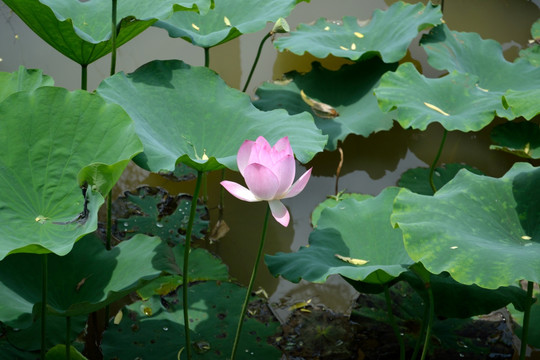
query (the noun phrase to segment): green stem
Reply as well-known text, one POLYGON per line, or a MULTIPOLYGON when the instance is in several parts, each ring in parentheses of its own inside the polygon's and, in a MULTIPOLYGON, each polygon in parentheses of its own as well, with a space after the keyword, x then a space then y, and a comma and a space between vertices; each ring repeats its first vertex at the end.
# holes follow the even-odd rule
POLYGON ((272 32, 268 32, 263 38, 260 44, 253 64, 245 84, 243 89, 242 92, 246 92, 257 64, 258 64, 259 59, 262 51, 262 48, 266 40, 272 36, 272 32))
POLYGON ((385 298, 387 307, 387 313, 389 321, 397 338, 400 348, 400 360, 405 360, 405 349, 403 339, 396 322, 395 318, 393 314, 392 305, 389 288, 387 284, 385 284, 384 287, 385 298))
POLYGON ((209 52, 210 48, 204 48, 204 66, 207 68, 209 68, 210 60, 210 56, 209 52))
POLYGON ((434 300, 433 293, 431 287, 431 283, 427 282, 425 284, 428 295, 429 301, 429 314, 424 343, 421 359, 422 360, 426 358, 429 346, 431 335, 432 326, 434 315, 434 300))
POLYGON ((88 65, 87 64, 83 64, 82 66, 81 64, 81 89, 83 90, 87 90, 87 86, 88 74, 87 69, 88 65))
POLYGON ((112 0, 111 35, 111 59, 110 74, 111 76, 115 74, 117 49, 117 0, 112 0))
POLYGON ((41 302, 42 300, 41 313, 41 359, 44 360, 46 352, 46 322, 47 300, 47 291, 48 269, 48 254, 42 254, 42 297, 41 302))
POLYGON ((188 309, 189 305, 188 298, 189 272, 189 257, 191 241, 191 237, 195 215, 196 214, 197 202, 201 186, 203 175, 202 171, 198 171, 196 183, 190 208, 190 213, 186 233, 184 251, 184 256, 183 271, 182 275, 183 279, 183 311, 184 317, 185 339, 185 347, 188 360, 191 360, 191 344, 189 322, 189 316, 188 309))
POLYGON ((237 350, 240 336, 251 293, 253 288, 254 282, 257 274, 258 266, 260 261, 264 246, 266 236, 267 228, 270 212, 270 208, 268 205, 267 207, 261 238, 257 255, 252 272, 245 298, 242 308, 233 345, 231 356, 230 360, 234 360, 237 350))
POLYGON ((519 360, 524 360, 526 355, 527 345, 528 333, 529 329, 530 317, 531 307, 533 303, 533 287, 534 283, 529 280, 527 288, 527 304, 524 311, 523 323, 521 340, 520 355, 519 360))
POLYGON ((435 168, 436 165, 439 160, 440 157, 445 143, 448 131, 445 128, 444 131, 440 146, 436 156, 431 166, 430 165, 429 179, 430 185, 434 193, 437 191, 433 181, 433 176, 435 168))
POLYGON ((71 340, 70 336, 71 328, 71 318, 72 317, 68 316, 66 318, 66 359, 69 360, 70 360, 70 354, 71 340))
MULTIPOLYGON (((415 360, 417 358, 420 348, 422 341, 421 341, 425 333, 427 327, 427 323, 426 321, 422 321, 421 328, 419 333, 417 342, 416 342, 411 360, 415 360)), ((429 317, 429 303, 426 303, 424 309, 424 314, 423 319, 425 319, 429 317)))
POLYGON ((106 222, 107 220, 106 233, 106 249, 109 250, 111 249, 112 227, 112 190, 108 192, 107 201, 107 217, 106 222))

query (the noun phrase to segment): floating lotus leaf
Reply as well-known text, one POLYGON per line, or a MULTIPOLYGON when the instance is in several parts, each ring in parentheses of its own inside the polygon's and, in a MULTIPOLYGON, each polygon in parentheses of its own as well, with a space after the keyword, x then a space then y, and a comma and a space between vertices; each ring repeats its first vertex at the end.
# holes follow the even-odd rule
POLYGON ((516 114, 519 116, 522 116, 528 120, 532 119, 534 117, 540 113, 540 106, 538 102, 539 96, 540 98, 540 83, 530 86, 539 86, 539 87, 532 87, 528 89, 520 90, 519 91, 511 90, 507 91, 504 95, 503 101, 505 106, 509 108, 516 114))
POLYGON ((371 19, 367 25, 361 26, 355 17, 344 17, 342 22, 328 21, 321 18, 313 25, 300 24, 296 31, 291 32, 290 36, 277 39, 274 43, 277 49, 281 51, 287 50, 298 55, 303 55, 306 51, 318 58, 324 58, 330 55, 356 60, 378 54, 384 62, 389 63, 397 62, 404 57, 411 42, 422 30, 441 23, 442 14, 439 7, 433 7, 430 2, 426 7, 422 3, 408 4, 400 1, 395 3, 385 11, 375 10, 371 19))
MULTIPOLYGON (((428 54, 428 62, 437 69, 467 73, 478 77, 478 86, 485 91, 501 96, 509 90, 527 93, 540 87, 540 68, 533 65, 526 61, 509 62, 504 58, 501 45, 493 40, 485 40, 475 33, 463 33, 449 30, 445 24, 435 28, 427 35, 422 38, 421 43, 428 54)), ((519 106, 515 107, 510 99, 509 103, 512 111, 499 107, 497 111, 498 115, 511 119, 533 110, 524 110, 519 106)))
MULTIPOLYGON (((157 236, 172 245, 184 242, 190 211, 192 196, 187 194, 180 194, 176 196, 170 196, 166 190, 144 186, 133 192, 126 191, 124 196, 118 198, 113 204, 116 221, 116 236, 120 239, 128 239, 138 233, 157 236)), ((194 221, 192 239, 199 239, 204 237, 209 225, 208 208, 202 204, 198 204, 194 221)))
MULTIPOLYGON (((108 252, 101 240, 92 235, 88 235, 75 244, 72 251, 64 256, 48 255, 48 285, 47 304, 49 313, 64 316, 72 316, 87 314, 119 299, 141 287, 160 274, 164 270, 170 268, 171 249, 158 238, 152 238, 142 235, 138 235, 128 241, 123 242, 108 252)), ((29 254, 12 254, 0 262, 0 291, 4 301, 0 308, 0 321, 14 327, 25 327, 31 324, 33 311, 37 311, 41 305, 41 271, 43 255, 29 254)))
POLYGON ((540 158, 540 127, 538 124, 530 122, 522 122, 516 123, 512 122, 504 123, 492 129, 491 136, 492 141, 498 145, 491 145, 490 149, 500 150, 514 154, 524 158, 529 158, 536 159, 540 158))
POLYGON ((49 76, 43 75, 41 70, 37 69, 27 69, 21 66, 18 71, 12 73, 0 72, 0 102, 4 100, 8 96, 15 92, 22 91, 32 91, 43 86, 54 86, 54 80, 49 76))
POLYGON ((373 94, 373 90, 379 83, 381 76, 388 71, 396 70, 397 64, 386 64, 376 57, 369 60, 350 65, 343 65, 339 71, 326 70, 317 62, 312 63, 312 71, 306 74, 301 74, 295 71, 285 74, 287 81, 276 83, 266 83, 257 89, 256 94, 259 98, 253 105, 264 111, 282 108, 287 110, 289 114, 294 115, 306 111, 311 113, 315 120, 315 125, 330 137, 326 146, 326 150, 336 150, 338 141, 342 141, 350 134, 358 134, 366 137, 375 132, 390 129, 393 125, 393 113, 383 113, 377 105, 377 100, 373 94), (329 105, 337 111, 337 116, 323 114, 319 111, 315 110, 302 99, 301 92, 316 101, 329 105), (357 78, 359 81, 350 81, 357 78))
POLYGON ((522 279, 537 282, 540 278, 540 260, 537 255, 540 250, 540 193, 537 185, 540 181, 540 168, 533 168, 530 164, 518 163, 502 178, 493 178, 474 174, 462 169, 456 176, 433 196, 417 195, 405 189, 401 190, 396 199, 391 221, 403 231, 403 239, 408 253, 414 261, 422 263, 430 273, 436 274, 446 271, 457 281, 463 284, 476 284, 482 287, 492 289, 513 284, 522 279))
POLYGON ((170 18, 156 22, 154 26, 167 30, 170 36, 175 38, 181 37, 197 46, 208 48, 227 42, 243 34, 256 32, 263 29, 268 22, 275 22, 280 18, 284 18, 288 16, 296 4, 297 0, 252 0, 248 1, 242 0, 215 1, 215 7, 206 14, 201 14, 194 12, 176 12, 170 18))
POLYGON ((225 167, 236 170, 236 155, 240 146, 246 139, 253 140, 262 135, 272 144, 284 136, 288 136, 295 154, 300 161, 305 163, 324 148, 326 139, 316 127, 311 116, 307 114, 290 116, 283 110, 264 112, 258 110, 251 104, 249 96, 227 86, 223 80, 213 71, 203 67, 192 67, 180 61, 154 61, 145 65, 132 74, 127 75, 120 73, 103 81, 98 88, 98 93, 108 101, 120 104, 134 120, 136 130, 144 145, 145 152, 134 159, 138 165, 153 172, 172 171, 178 162, 182 162, 200 171, 210 171, 225 167))
POLYGON ((527 61, 532 65, 536 66, 536 67, 540 66, 540 46, 538 45, 533 45, 529 47, 519 51, 519 59, 522 60, 527 61))
MULTIPOLYGON (((176 359, 184 344, 184 330, 182 301, 175 293, 161 298, 156 296, 145 302, 137 302, 123 309, 122 321, 117 325, 111 323, 104 334, 101 346, 105 359, 126 359, 145 358, 176 359)), ((190 287, 189 308, 191 339, 194 348, 192 359, 225 359, 230 353, 246 289, 231 283, 203 282, 190 287)), ((237 352, 237 359, 280 359, 281 352, 267 342, 267 338, 275 334, 278 328, 278 323, 274 322, 263 324, 252 318, 246 317, 237 352)))
MULTIPOLYGON (((427 195, 433 195, 433 191, 430 185, 429 176, 430 168, 413 168, 415 169, 410 169, 403 173, 398 182, 398 186, 406 188, 418 194, 427 195)), ((448 182, 455 177, 459 170, 464 168, 473 173, 478 174, 482 174, 479 170, 464 164, 445 164, 444 167, 438 167, 434 169, 433 180, 436 189, 439 189, 448 182)))
MULTIPOLYGON (((111 0, 78 1, 66 0, 4 0, 6 4, 39 36, 62 54, 80 64, 89 64, 107 54, 111 51, 111 0)), ((147 28, 158 19, 169 17, 176 10, 196 8, 204 12, 210 7, 210 0, 123 0, 118 2, 117 15, 118 22, 117 29, 117 46, 120 46, 136 36, 147 28)))
POLYGON ((0 145, 0 191, 3 195, 0 200, 0 260, 12 252, 53 252, 60 255, 68 253, 77 239, 97 228, 97 212, 103 201, 103 195, 108 193, 131 158, 142 149, 141 143, 135 134, 131 120, 119 106, 105 103, 99 96, 81 91, 69 92, 62 88, 42 87, 31 93, 19 92, 10 96, 0 103, 0 145), (87 189, 81 191, 80 185, 87 189))
POLYGON ((478 131, 490 123, 494 118, 501 102, 501 96, 483 90, 476 86, 478 78, 472 75, 460 73, 455 71, 444 77, 436 79, 426 78, 417 71, 412 63, 405 63, 400 65, 396 72, 389 72, 382 76, 380 86, 374 90, 382 111, 390 111, 397 108, 397 120, 403 128, 410 128, 425 130, 430 123, 439 122, 446 130, 478 131))
POLYGON ((316 227, 309 237, 309 247, 301 247, 297 253, 278 253, 272 256, 265 256, 266 263, 271 273, 275 276, 280 275, 291 282, 298 282, 302 279, 317 283, 325 282, 328 276, 335 274, 339 274, 349 279, 378 285, 388 283, 397 277, 413 263, 405 251, 401 233, 398 229, 393 229, 390 224, 389 219, 392 209, 392 205, 399 188, 389 187, 376 197, 359 201, 352 199, 346 199, 340 202, 338 206, 325 209, 322 213, 316 227))

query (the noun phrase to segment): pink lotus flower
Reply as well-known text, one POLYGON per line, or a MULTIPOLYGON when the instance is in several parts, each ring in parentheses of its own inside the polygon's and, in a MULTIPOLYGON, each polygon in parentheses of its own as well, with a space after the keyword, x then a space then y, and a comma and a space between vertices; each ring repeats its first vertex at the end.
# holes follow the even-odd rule
POLYGON ((238 168, 244 178, 248 188, 231 181, 222 181, 221 185, 233 195, 239 199, 250 202, 267 201, 273 216, 282 226, 288 226, 290 216, 286 207, 281 203, 281 199, 293 197, 300 193, 306 185, 311 174, 311 168, 307 171, 293 184, 295 173, 295 162, 293 152, 287 136, 281 139, 272 147, 264 137, 260 136, 256 141, 246 140, 239 149, 237 157, 238 168))

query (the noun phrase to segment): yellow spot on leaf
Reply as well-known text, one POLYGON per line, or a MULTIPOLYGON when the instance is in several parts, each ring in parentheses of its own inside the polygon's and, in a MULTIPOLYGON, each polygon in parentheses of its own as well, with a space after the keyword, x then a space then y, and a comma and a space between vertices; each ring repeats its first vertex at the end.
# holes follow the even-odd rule
POLYGON ((143 304, 142 308, 142 312, 147 316, 151 316, 152 314, 153 313, 151 308, 147 306, 144 306, 143 304))
POLYGON ((198 26, 192 23, 192 27, 196 30, 199 31, 200 29, 198 26))
POLYGON ((123 313, 122 310, 119 310, 115 316, 113 322, 116 325, 120 324, 120 321, 121 323, 123 317, 123 313))
POLYGON ((482 88, 476 84, 475 86, 480 90, 484 92, 489 92, 489 90, 482 88))
POLYGON ((359 38, 363 38, 364 36, 362 33, 358 32, 354 32, 354 35, 359 38))
POLYGON ((438 107, 429 103, 425 102, 424 101, 424 105, 429 108, 438 112, 445 116, 449 116, 451 115, 447 113, 438 107))
POLYGON ((343 46, 340 46, 340 49, 347 51, 349 50, 349 49, 343 46))
POLYGON ((356 50, 356 45, 357 44, 353 43, 351 45, 351 50, 356 50))
POLYGON ((35 218, 35 221, 41 223, 39 224, 44 224, 49 218, 46 217, 42 215, 40 215, 35 218))
POLYGON ((327 25, 324 29, 325 31, 329 31, 330 29, 329 25, 328 27, 327 25))
POLYGON ((529 236, 525 235, 520 237, 524 240, 529 240, 533 239, 529 236))
POLYGON ((453 246, 449 248, 453 250, 458 248, 458 246, 453 246))
POLYGON ((334 256, 343 261, 351 264, 361 266, 359 265, 364 265, 370 261, 365 260, 352 258, 343 256, 338 254, 334 254, 336 255, 334 256))
POLYGON ((231 25, 230 21, 225 15, 224 18, 224 22, 226 26, 230 27, 231 25))

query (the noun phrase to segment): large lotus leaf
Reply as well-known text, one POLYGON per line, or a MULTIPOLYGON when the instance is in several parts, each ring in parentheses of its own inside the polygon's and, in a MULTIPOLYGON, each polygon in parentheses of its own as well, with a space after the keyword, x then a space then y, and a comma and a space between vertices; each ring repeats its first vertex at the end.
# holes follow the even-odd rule
POLYGON ((193 12, 176 12, 170 18, 156 22, 154 26, 166 29, 171 37, 181 37, 197 46, 208 48, 227 42, 243 34, 256 32, 264 28, 268 22, 274 22, 281 18, 287 17, 296 4, 296 0, 216 0, 214 8, 204 15, 193 12))
POLYGON ((344 17, 342 22, 328 21, 322 18, 312 25, 301 24, 295 31, 291 32, 290 36, 277 39, 273 44, 281 51, 287 50, 298 55, 303 55, 306 51, 318 58, 324 58, 330 55, 357 60, 365 56, 379 54, 383 61, 387 63, 397 62, 404 57, 411 42, 422 30, 441 23, 442 15, 439 7, 433 7, 430 2, 426 7, 422 3, 408 4, 400 1, 395 3, 385 11, 379 10, 374 11, 372 18, 366 26, 361 26, 357 18, 353 17, 344 17))
MULTIPOLYGON (((180 194, 171 197, 166 190, 144 186, 133 192, 125 192, 124 196, 118 198, 113 205, 116 228, 116 236, 120 239, 128 239, 138 233, 157 236, 172 245, 184 242, 189 218, 192 196, 187 194, 180 194)), ((200 239, 204 237, 209 225, 209 216, 207 206, 198 203, 193 226, 192 239, 200 239)))
POLYGON ((131 157, 143 149, 133 129, 133 124, 126 113, 118 106, 105 103, 99 96, 81 91, 69 92, 62 88, 42 87, 32 92, 20 92, 13 94, 0 103, 0 145, 0 191, 3 195, 0 199, 0 260, 12 252, 53 252, 60 255, 68 253, 77 239, 86 234, 95 230, 97 226, 97 212, 103 201, 103 197, 114 185, 131 157), (86 191, 80 189, 86 182, 90 185, 86 191))
MULTIPOLYGON (((404 173, 403 173, 398 182, 398 186, 406 188, 416 193, 424 195, 433 195, 433 191, 430 185, 429 178, 430 168, 414 168, 408 170, 404 173)), ((444 167, 438 167, 434 169, 433 178, 433 182, 436 189, 439 189, 448 182, 455 177, 459 170, 464 168, 476 174, 483 174, 479 170, 468 165, 464 164, 445 164, 444 167)))
MULTIPOLYGON (((89 64, 110 52, 112 47, 111 40, 111 0, 78 1, 66 0, 5 0, 4 2, 40 37, 61 53, 80 64, 89 64)), ((118 22, 117 29, 117 46, 120 46, 136 36, 147 28, 158 19, 170 17, 174 10, 197 8, 204 12, 210 7, 210 0, 123 0, 118 2, 117 15, 118 22)))
POLYGON ((22 91, 32 91, 43 86, 54 86, 54 80, 49 76, 43 75, 41 70, 37 69, 27 69, 22 66, 20 66, 19 70, 12 73, 0 72, 0 102, 4 100, 8 96, 15 92, 22 91))
POLYGON ((39 353, 27 352, 12 346, 4 337, 0 339, 0 352, 6 359, 29 360, 39 360, 40 358, 39 353))
MULTIPOLYGON (((454 318, 465 318, 477 315, 487 314, 503 307, 511 303, 515 304, 518 308, 523 309, 528 299, 526 291, 517 286, 513 286, 501 287, 495 290, 486 289, 475 285, 465 285, 456 281, 447 273, 443 273, 438 275, 430 274, 430 287, 432 290, 434 298, 434 312, 439 316, 454 318), (467 302, 462 300, 467 298, 467 302)), ((425 302, 429 301, 425 283, 415 274, 411 271, 402 274, 400 278, 406 281, 421 295, 425 302)))
POLYGON ((379 83, 381 76, 388 71, 396 70, 397 64, 386 64, 376 57, 369 60, 349 65, 344 65, 337 71, 332 71, 324 68, 317 62, 312 63, 312 71, 302 74, 294 71, 286 74, 287 81, 276 83, 266 83, 257 89, 256 94, 259 98, 253 105, 264 111, 282 108, 286 109, 290 115, 298 114, 305 111, 310 112, 314 118, 316 126, 330 137, 326 146, 326 150, 336 150, 338 141, 342 141, 350 134, 358 134, 366 137, 375 132, 390 129, 393 125, 393 113, 383 113, 377 105, 377 100, 373 94, 373 90, 379 83), (319 102, 332 106, 338 113, 338 117, 329 117, 315 111, 302 99, 300 91, 304 91, 305 95, 319 102))
POLYGON ((120 104, 134 120, 136 130, 144 145, 144 153, 136 157, 135 161, 139 166, 154 172, 174 170, 176 162, 182 162, 200 171, 210 171, 225 167, 236 170, 236 155, 240 146, 246 139, 254 140, 259 136, 263 136, 272 144, 284 136, 288 136, 295 154, 300 161, 305 163, 324 148, 326 139, 316 127, 311 116, 305 113, 290 117, 284 110, 267 112, 258 111, 251 103, 249 96, 227 86, 223 80, 213 71, 203 67, 192 67, 180 61, 151 61, 130 75, 120 73, 103 81, 98 88, 98 93, 108 101, 120 104))
POLYGON ((141 287, 160 274, 163 270, 171 268, 171 249, 158 238, 138 235, 128 241, 123 242, 108 252, 102 241, 93 235, 88 235, 75 244, 72 251, 68 255, 62 256, 53 255, 17 254, 10 255, 0 262, 0 291, 4 300, 0 306, 0 321, 14 327, 25 327, 30 325, 33 311, 38 311, 41 306, 41 278, 42 258, 48 255, 48 285, 47 304, 49 313, 64 316, 73 316, 91 313, 117 300, 141 287))
MULTIPOLYGON (((123 316, 120 324, 110 324, 104 334, 101 347, 103 351, 104 359, 133 359, 138 358, 177 359, 181 350, 185 345, 184 339, 183 308, 181 298, 176 293, 168 296, 151 298, 148 302, 137 302, 123 309, 123 316)), ((231 283, 203 282, 190 287, 189 308, 191 339, 195 351, 192 351, 192 359, 226 359, 230 354, 243 299, 246 289, 231 283)), ((274 335, 278 327, 276 322, 264 324, 247 316, 244 324, 237 354, 237 359, 280 359, 281 352, 267 342, 267 337, 274 335)))
POLYGON ((311 221, 313 228, 317 227, 317 225, 323 210, 327 208, 335 207, 342 201, 346 199, 351 198, 358 200, 356 201, 361 201, 372 197, 371 195, 339 192, 336 196, 330 196, 316 207, 313 211, 311 215, 311 221))
POLYGON ((276 276, 280 275, 291 282, 297 282, 303 279, 313 282, 324 282, 331 274, 339 274, 350 279, 375 284, 385 284, 396 278, 413 263, 405 251, 401 232, 390 225, 389 217, 392 211, 392 205, 399 188, 389 187, 376 197, 359 201, 351 198, 341 201, 338 206, 325 209, 322 213, 315 229, 309 236, 309 247, 301 247, 297 253, 278 253, 272 256, 265 256, 266 263, 271 273, 276 276))
POLYGON ((523 61, 521 60, 527 61, 531 64, 535 66, 540 66, 540 46, 535 44, 535 45, 530 46, 527 48, 519 51, 519 58, 515 60, 517 61, 523 61))
POLYGON ((524 158, 540 159, 540 127, 538 124, 531 122, 521 122, 517 123, 509 122, 496 126, 491 133, 491 140, 498 145, 491 145, 489 149, 496 149, 511 153, 524 158))
MULTIPOLYGON (((45 360, 66 360, 66 345, 62 344, 58 344, 49 350, 46 354, 45 360)), ((70 349, 70 353, 69 360, 87 360, 87 358, 80 353, 75 347, 71 346, 70 349)))
POLYGON ((429 272, 437 274, 446 271, 457 281, 464 284, 472 284, 491 289, 514 284, 521 279, 537 282, 540 278, 540 260, 537 255, 540 250, 540 193, 537 185, 540 181, 540 169, 524 163, 518 163, 503 177, 499 179, 474 174, 462 169, 456 176, 433 196, 418 195, 404 189, 397 195, 391 221, 402 230, 405 246, 412 259, 423 264, 429 272))
MULTIPOLYGON (((501 45, 493 40, 484 40, 476 33, 469 33, 450 31, 446 25, 442 25, 435 28, 420 41, 428 54, 428 62, 437 69, 452 71, 456 70, 463 73, 467 73, 478 77, 478 86, 485 91, 501 96, 508 90, 512 90, 526 93, 536 89, 540 88, 540 68, 533 65, 526 61, 509 62, 504 58, 501 45)), ((496 109, 499 115, 511 119, 517 116, 521 116, 525 111, 519 107, 516 108, 509 102, 514 113, 503 108, 496 109)))
MULTIPOLYGON (((522 116, 528 120, 531 119, 540 113, 540 106, 538 100, 540 96, 540 83, 535 84, 531 84, 531 88, 523 90, 508 90, 504 95, 503 102, 505 107, 509 108, 518 116, 522 116)), ((539 73, 535 76, 540 76, 540 71, 539 73)))
POLYGON ((380 86, 374 90, 382 111, 389 111, 397 108, 397 120, 403 128, 410 128, 425 130, 430 123, 439 122, 446 130, 478 131, 490 123, 495 116, 497 108, 502 108, 501 101, 501 96, 483 90, 476 86, 477 80, 475 76, 454 71, 448 75, 441 78, 433 79, 427 78, 418 72, 412 63, 404 63, 394 72, 389 72, 382 76, 380 86))

